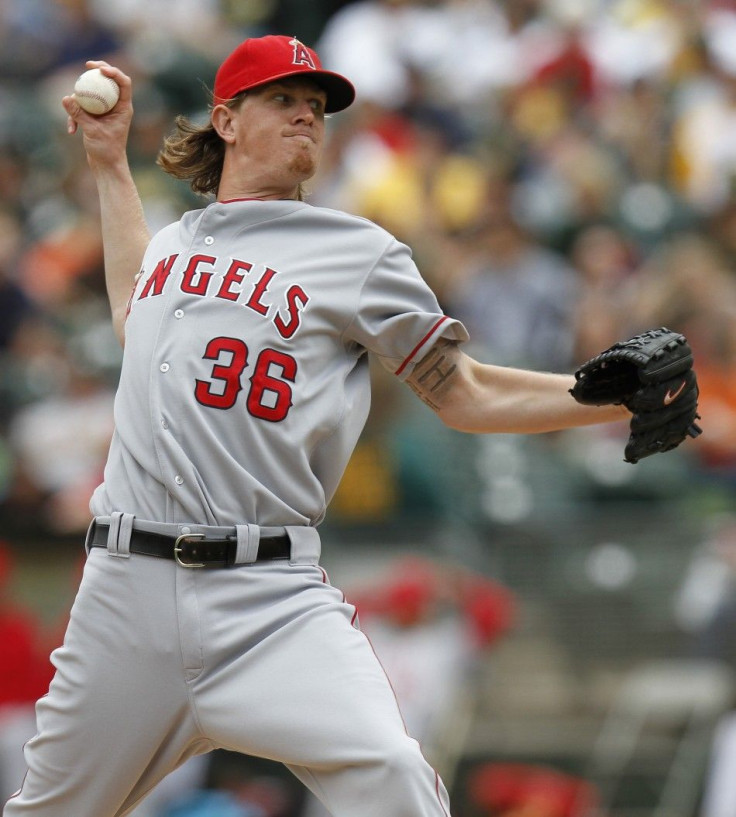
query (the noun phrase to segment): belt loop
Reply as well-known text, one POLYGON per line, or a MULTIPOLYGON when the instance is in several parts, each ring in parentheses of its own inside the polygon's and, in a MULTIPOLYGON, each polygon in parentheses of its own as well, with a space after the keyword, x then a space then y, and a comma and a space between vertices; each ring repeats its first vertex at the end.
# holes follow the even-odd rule
POLYGON ((124 558, 129 558, 130 554, 130 540, 133 527, 134 514, 119 512, 113 512, 110 516, 110 526, 108 531, 107 548, 109 555, 124 558))
POLYGON ((318 564, 321 553, 321 541, 318 530, 314 527, 304 526, 286 526, 285 530, 291 541, 291 563, 312 564, 318 564))
POLYGON ((97 522, 97 518, 93 518, 89 526, 86 534, 84 546, 87 556, 89 556, 92 545, 93 535, 97 522))
POLYGON ((257 558, 260 536, 260 529, 258 525, 250 524, 245 525, 236 525, 237 544, 234 564, 250 564, 255 562, 257 558))

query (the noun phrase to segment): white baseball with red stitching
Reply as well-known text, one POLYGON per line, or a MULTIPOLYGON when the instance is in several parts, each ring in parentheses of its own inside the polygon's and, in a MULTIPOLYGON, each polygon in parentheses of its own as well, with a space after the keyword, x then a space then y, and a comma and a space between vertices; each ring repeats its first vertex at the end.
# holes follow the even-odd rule
POLYGON ((103 74, 99 68, 95 68, 82 73, 77 80, 74 87, 74 96, 82 108, 89 113, 95 115, 101 115, 110 111, 118 101, 120 92, 119 86, 113 79, 103 74))

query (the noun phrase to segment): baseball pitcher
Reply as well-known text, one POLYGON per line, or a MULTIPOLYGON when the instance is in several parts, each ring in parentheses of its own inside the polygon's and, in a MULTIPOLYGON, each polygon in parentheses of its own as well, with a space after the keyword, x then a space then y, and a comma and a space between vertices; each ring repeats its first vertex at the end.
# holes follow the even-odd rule
POLYGON ((213 200, 150 237, 125 153, 133 113, 131 79, 103 61, 86 63, 119 84, 120 98, 110 112, 97 116, 85 112, 73 96, 63 98, 71 134, 81 132, 100 200, 107 284, 114 327, 125 350, 114 414, 116 427, 102 483, 92 495, 86 566, 63 645, 52 655, 56 672, 48 694, 37 705, 37 735, 24 747, 28 771, 21 789, 5 806, 4 817, 123 817, 164 777, 190 757, 219 747, 283 762, 338 817, 448 817, 451 808, 442 782, 406 731, 390 685, 348 602, 321 568, 319 526, 366 419, 370 404, 369 352, 453 428, 473 433, 542 432, 635 416, 647 439, 627 453, 630 460, 671 447, 693 432, 697 390, 686 354, 661 386, 644 363, 686 348, 672 332, 650 355, 646 341, 619 363, 610 358, 576 377, 481 365, 462 352, 465 327, 443 313, 404 245, 370 221, 303 202, 301 185, 317 170, 325 135, 325 116, 350 106, 355 93, 348 79, 323 69, 316 52, 292 37, 270 36, 246 40, 225 59, 216 75, 209 121, 201 126, 180 117, 158 160, 163 169, 213 200), (599 370, 618 373, 603 386, 583 390, 599 370), (642 396, 655 379, 653 399, 642 396))

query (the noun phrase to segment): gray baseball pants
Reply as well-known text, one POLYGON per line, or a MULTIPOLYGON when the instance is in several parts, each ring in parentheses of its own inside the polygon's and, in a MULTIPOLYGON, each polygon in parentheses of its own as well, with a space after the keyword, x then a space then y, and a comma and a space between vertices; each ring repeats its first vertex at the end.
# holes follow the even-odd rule
POLYGON ((166 775, 192 755, 222 748, 283 762, 338 817, 449 817, 448 797, 441 780, 425 760, 417 743, 406 734, 392 689, 366 637, 354 625, 354 611, 318 565, 319 545, 292 540, 292 559, 217 569, 186 569, 169 560, 127 553, 124 541, 90 551, 63 645, 51 655, 56 671, 49 693, 37 703, 37 735, 24 747, 28 771, 20 792, 5 805, 3 817, 123 817, 166 775))

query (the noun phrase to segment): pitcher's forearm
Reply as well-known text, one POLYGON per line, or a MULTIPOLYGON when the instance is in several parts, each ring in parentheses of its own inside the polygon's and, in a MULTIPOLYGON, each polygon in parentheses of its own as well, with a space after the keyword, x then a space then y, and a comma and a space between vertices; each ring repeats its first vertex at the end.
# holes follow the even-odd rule
POLYGON ((622 406, 585 406, 576 402, 569 392, 575 381, 573 375, 544 373, 478 363, 462 353, 453 342, 440 341, 419 364, 407 382, 419 397, 433 409, 445 424, 458 430, 475 433, 540 433, 627 419, 630 413, 622 406))
POLYGON ((107 114, 95 116, 83 110, 73 95, 64 97, 62 103, 68 115, 68 133, 73 136, 81 129, 88 163, 96 182, 100 200, 101 226, 104 249, 105 278, 115 332, 122 344, 124 337, 124 325, 128 303, 150 236, 145 221, 142 204, 127 162, 127 143, 133 115, 131 79, 123 71, 103 61, 88 60, 86 68, 97 68, 119 86, 119 98, 117 104, 107 114))
POLYGON ((122 344, 127 306, 150 236, 140 198, 126 160, 114 166, 96 170, 95 174, 100 200, 101 225, 104 248, 105 279, 115 333, 122 344))
POLYGON ((461 411, 456 404, 448 404, 447 410, 438 412, 445 423, 463 431, 478 433, 541 433, 627 419, 630 415, 624 406, 585 406, 576 402, 569 393, 575 379, 571 376, 484 366, 476 371, 475 383, 468 391, 466 409, 461 411))

